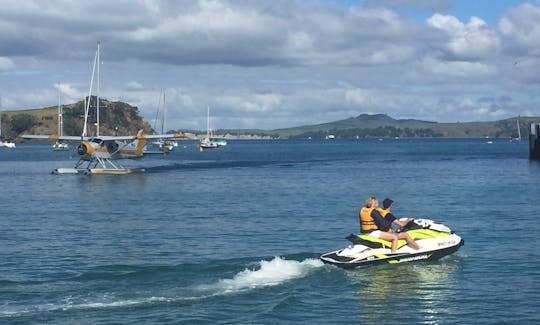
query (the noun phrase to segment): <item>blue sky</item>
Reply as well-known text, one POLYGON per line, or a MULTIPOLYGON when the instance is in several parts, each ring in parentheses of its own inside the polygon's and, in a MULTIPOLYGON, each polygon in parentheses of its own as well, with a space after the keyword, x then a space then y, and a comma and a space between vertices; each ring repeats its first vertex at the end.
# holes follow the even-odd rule
MULTIPOLYGON (((477 16, 483 18, 489 25, 497 23, 502 16, 511 8, 517 7, 525 1, 509 0, 456 0, 452 2, 450 14, 454 15, 462 21, 467 19, 471 16, 477 16)), ((528 2, 534 3, 534 1, 530 1, 528 2)))
MULTIPOLYGON (((329 0, 330 3, 338 3, 344 5, 359 5, 366 4, 370 6, 382 5, 394 9, 407 16, 419 21, 423 21, 430 17, 434 11, 452 15, 463 21, 467 20, 472 16, 476 16, 480 17, 489 24, 494 24, 511 8, 517 7, 526 1, 518 0, 421 0, 419 1, 399 0, 329 0)), ((528 2, 533 3, 538 2, 533 0, 528 2)))
POLYGON ((213 128, 253 128, 272 129, 334 121, 366 113, 385 113, 394 118, 411 118, 443 122, 493 120, 521 116, 540 116, 539 94, 540 34, 540 2, 504 0, 364 0, 360 1, 316 0, 187 0, 182 2, 166 0, 130 0, 79 2, 65 0, 49 2, 36 0, 18 1, 0 0, 0 94, 4 111, 57 105, 59 92, 64 103, 79 101, 88 93, 92 64, 97 42, 102 43, 101 80, 101 96, 111 100, 121 100, 136 106, 145 119, 153 123, 161 90, 165 88, 169 118, 166 125, 173 129, 205 129, 206 106, 211 108, 213 128))

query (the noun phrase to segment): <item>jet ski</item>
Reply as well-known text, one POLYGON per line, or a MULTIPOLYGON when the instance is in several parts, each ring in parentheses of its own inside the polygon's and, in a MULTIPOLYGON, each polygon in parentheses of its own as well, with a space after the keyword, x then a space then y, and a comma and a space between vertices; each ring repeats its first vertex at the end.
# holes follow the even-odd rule
POLYGON ((455 252, 464 244, 464 240, 459 236, 453 233, 451 229, 444 225, 428 219, 414 219, 401 229, 401 232, 406 231, 416 242, 421 248, 416 250, 406 245, 406 241, 402 239, 398 240, 397 250, 391 254, 391 242, 373 237, 368 234, 351 234, 345 238, 353 243, 345 248, 323 254, 319 257, 323 263, 335 265, 344 268, 353 268, 376 264, 393 264, 425 260, 435 260, 455 252))

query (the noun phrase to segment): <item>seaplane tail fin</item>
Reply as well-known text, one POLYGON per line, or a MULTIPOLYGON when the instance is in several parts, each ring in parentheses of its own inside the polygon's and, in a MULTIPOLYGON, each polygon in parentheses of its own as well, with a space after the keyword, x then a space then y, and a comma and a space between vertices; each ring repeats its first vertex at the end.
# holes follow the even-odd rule
POLYGON ((143 155, 143 151, 147 143, 147 141, 144 134, 142 129, 138 131, 135 142, 136 142, 136 146, 135 153, 138 157, 140 155, 142 156, 143 155))

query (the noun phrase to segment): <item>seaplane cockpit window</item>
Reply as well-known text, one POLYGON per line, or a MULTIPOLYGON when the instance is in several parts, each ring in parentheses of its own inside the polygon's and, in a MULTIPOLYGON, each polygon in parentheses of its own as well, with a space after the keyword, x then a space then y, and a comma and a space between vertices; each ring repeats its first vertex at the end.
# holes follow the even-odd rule
POLYGON ((91 138, 90 141, 91 142, 95 143, 100 144, 104 141, 103 140, 98 138, 91 138))

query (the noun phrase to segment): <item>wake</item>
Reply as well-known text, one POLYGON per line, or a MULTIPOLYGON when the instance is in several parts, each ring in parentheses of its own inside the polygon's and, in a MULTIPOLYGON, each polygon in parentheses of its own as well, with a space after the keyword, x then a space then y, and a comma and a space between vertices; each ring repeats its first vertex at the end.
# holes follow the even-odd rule
POLYGON ((0 319, 5 317, 10 318, 22 316, 36 315, 44 313, 74 311, 97 310, 124 308, 132 308, 142 306, 148 306, 164 304, 184 304, 199 301, 218 296, 234 294, 241 294, 266 287, 277 286, 289 281, 306 277, 324 265, 320 260, 311 258, 304 259, 303 261, 289 260, 279 257, 275 257, 269 261, 262 260, 258 263, 258 267, 251 269, 247 268, 239 272, 231 278, 220 279, 213 283, 194 286, 181 289, 178 293, 171 296, 152 295, 145 297, 120 298, 113 293, 109 293, 102 296, 93 298, 74 296, 69 296, 56 303, 52 303, 36 305, 26 305, 12 306, 6 305, 0 306, 0 319))
POLYGON ((279 285, 287 281, 304 277, 308 275, 315 269, 324 265, 321 261, 314 259, 306 259, 303 261, 286 260, 280 257, 276 257, 270 261, 259 261, 260 269, 246 269, 238 273, 232 279, 221 279, 216 283, 208 285, 202 285, 198 288, 203 291, 214 291, 215 294, 226 294, 245 291, 258 288, 279 285))

